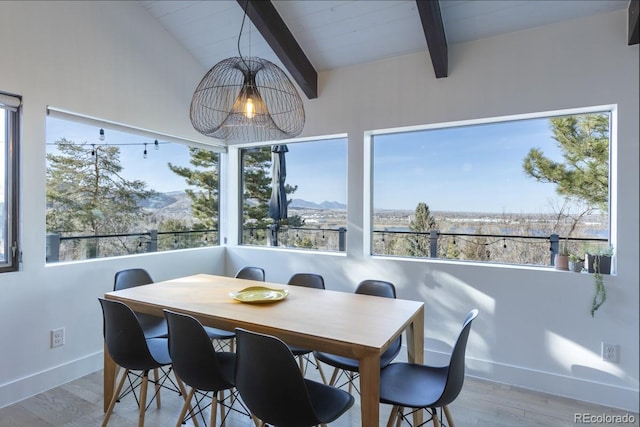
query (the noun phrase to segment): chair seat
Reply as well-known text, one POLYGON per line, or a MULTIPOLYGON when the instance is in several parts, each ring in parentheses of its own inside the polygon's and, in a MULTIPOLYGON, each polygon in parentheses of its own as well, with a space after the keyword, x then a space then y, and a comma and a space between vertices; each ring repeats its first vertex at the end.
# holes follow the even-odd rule
POLYGON ((166 322, 163 318, 143 313, 136 313, 141 326, 142 326, 145 338, 164 338, 168 337, 168 330, 166 322))
POLYGON ((380 401, 383 403, 413 408, 425 408, 430 407, 438 402, 443 393, 447 380, 448 367, 434 367, 409 363, 393 363, 384 368, 381 372, 380 381, 380 401))
POLYGON ((312 350, 306 348, 294 346, 289 345, 289 349, 290 349, 294 356, 300 356, 305 355, 312 352, 312 350))
POLYGON ((353 405, 354 401, 354 397, 350 394, 343 390, 336 388, 311 380, 305 379, 306 386, 315 411, 318 418, 322 424, 329 423, 337 419, 353 405))
POLYGON ((216 339, 220 340, 227 339, 231 339, 235 338, 235 333, 233 332, 220 329, 206 326, 204 328, 206 332, 210 339, 216 339))
POLYGON ((172 363, 169 353, 168 346, 168 338, 151 338, 146 340, 150 353, 153 358, 158 364, 163 366, 168 365, 172 363))
MULTIPOLYGON (((337 368, 353 372, 359 372, 359 360, 322 352, 315 351, 314 354, 317 359, 322 362, 337 368)), ((393 349, 390 348, 382 354, 380 361, 380 367, 383 368, 389 364, 395 357, 398 353, 395 348, 393 349)))

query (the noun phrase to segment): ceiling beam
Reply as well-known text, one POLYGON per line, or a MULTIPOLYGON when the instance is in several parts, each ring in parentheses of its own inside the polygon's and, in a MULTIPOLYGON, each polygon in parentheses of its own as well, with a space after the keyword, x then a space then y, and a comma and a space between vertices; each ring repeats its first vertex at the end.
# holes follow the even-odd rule
POLYGON ((436 78, 448 77, 448 51, 445 33, 439 4, 439 0, 416 0, 417 6, 424 32, 435 73, 436 78))
POLYGON ((639 18, 640 0, 631 0, 629 4, 628 11, 628 45, 640 44, 639 18))
POLYGON ((271 1, 259 0, 237 0, 238 4, 246 11, 247 15, 296 82, 309 99, 314 99, 318 97, 317 80, 317 72, 274 7, 271 1))

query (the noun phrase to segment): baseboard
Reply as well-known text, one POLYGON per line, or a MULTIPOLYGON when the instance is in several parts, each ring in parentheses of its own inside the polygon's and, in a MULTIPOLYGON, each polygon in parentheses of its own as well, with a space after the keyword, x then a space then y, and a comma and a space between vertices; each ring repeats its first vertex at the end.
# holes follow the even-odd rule
MULTIPOLYGON (((599 382, 591 380, 499 363, 467 357, 466 374, 472 377, 509 385, 531 390, 619 409, 632 412, 637 414, 639 410, 640 393, 638 389, 599 382)), ((449 359, 449 354, 425 350, 425 359, 435 364, 447 364, 449 359)))
POLYGON ((0 408, 7 406, 79 378, 103 368, 103 352, 101 351, 37 373, 0 385, 0 408))

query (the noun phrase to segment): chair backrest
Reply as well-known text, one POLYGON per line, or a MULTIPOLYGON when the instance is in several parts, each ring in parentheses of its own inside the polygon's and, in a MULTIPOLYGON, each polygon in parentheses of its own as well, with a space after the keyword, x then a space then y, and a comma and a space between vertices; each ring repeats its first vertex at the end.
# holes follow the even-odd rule
POLYGON ((259 281, 265 281, 265 270, 259 267, 247 266, 242 268, 235 274, 235 278, 245 279, 259 281))
POLYGON ((452 352, 448 368, 446 385, 440 398, 434 406, 442 406, 447 405, 452 402, 459 394, 463 386, 465 369, 465 355, 468 338, 473 320, 478 316, 478 309, 473 309, 467 315, 463 323, 462 329, 458 336, 452 352))
POLYGON ((137 286, 145 285, 153 283, 152 279, 148 272, 144 269, 140 268, 133 268, 135 269, 130 269, 119 271, 115 274, 114 285, 114 291, 125 289, 137 286))
POLYGON ((249 410, 258 418, 270 425, 283 426, 312 426, 320 423, 314 411, 304 379, 297 362, 287 345, 278 338, 245 330, 240 328, 236 328, 236 350, 237 358, 236 362, 235 381, 236 387, 249 410))
MULTIPOLYGON (((396 299, 396 291, 395 287, 392 283, 385 281, 368 279, 370 280, 365 280, 359 283, 355 291, 356 294, 362 294, 396 299)), ((393 360, 400 352, 402 344, 402 335, 401 335, 393 341, 389 347, 381 356, 381 367, 385 366, 393 360)))
POLYGON ((208 391, 216 391, 223 390, 233 387, 233 378, 224 375, 213 345, 202 324, 192 316, 171 311, 164 309, 169 331, 169 353, 171 357, 173 367, 178 376, 188 385, 199 390, 208 391))
POLYGON ((101 304, 103 315, 103 333, 107 349, 111 357, 117 365, 128 369, 137 370, 146 370, 158 365, 150 353, 144 333, 134 312, 125 304, 119 301, 109 300, 98 298, 101 304))
POLYGON ((288 285, 299 286, 320 289, 325 289, 325 285, 323 277, 321 275, 312 273, 296 273, 289 278, 288 285))

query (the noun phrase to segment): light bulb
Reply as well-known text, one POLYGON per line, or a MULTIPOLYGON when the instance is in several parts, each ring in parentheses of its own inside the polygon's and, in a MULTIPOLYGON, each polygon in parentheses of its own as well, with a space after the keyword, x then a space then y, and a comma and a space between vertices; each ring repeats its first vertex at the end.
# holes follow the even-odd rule
POLYGON ((100 141, 104 141, 105 139, 105 133, 104 129, 101 128, 99 131, 99 137, 100 141))
POLYGON ((252 98, 248 98, 246 102, 245 109, 245 114, 247 118, 251 119, 254 117, 255 111, 254 103, 252 98))
POLYGON ((143 158, 146 159, 147 157, 148 152, 147 151, 147 145, 145 142, 144 146, 145 146, 143 154, 143 158))
POLYGON ((154 140, 155 150, 159 150, 159 143, 157 139, 155 141, 154 140))

